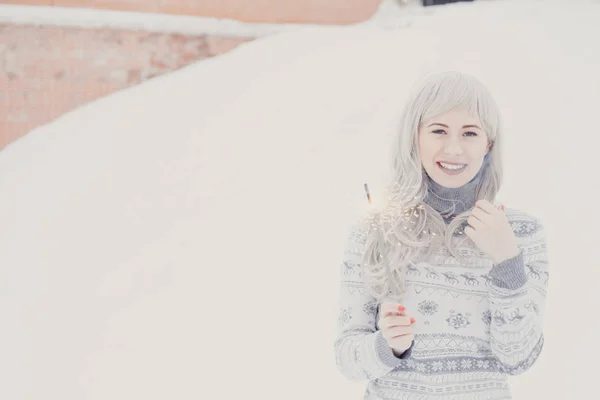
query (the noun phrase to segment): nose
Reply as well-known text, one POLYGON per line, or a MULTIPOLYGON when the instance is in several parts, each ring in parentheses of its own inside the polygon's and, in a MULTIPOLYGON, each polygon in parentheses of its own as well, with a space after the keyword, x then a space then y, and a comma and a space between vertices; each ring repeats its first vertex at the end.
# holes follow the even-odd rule
POLYGON ((462 148, 460 144, 460 139, 456 139, 451 137, 449 137, 446 142, 444 146, 444 150, 445 154, 450 155, 458 155, 462 154, 462 148))

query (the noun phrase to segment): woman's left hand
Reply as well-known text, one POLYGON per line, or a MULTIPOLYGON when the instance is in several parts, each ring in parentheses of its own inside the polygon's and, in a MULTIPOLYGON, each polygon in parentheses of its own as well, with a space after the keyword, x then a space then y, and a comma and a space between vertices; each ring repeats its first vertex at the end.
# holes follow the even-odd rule
POLYGON ((466 220, 470 226, 465 227, 464 233, 478 246, 480 250, 492 257, 493 261, 498 264, 519 254, 520 250, 517 245, 515 236, 506 216, 503 211, 497 208, 487 200, 478 200, 472 211, 472 215, 466 220))

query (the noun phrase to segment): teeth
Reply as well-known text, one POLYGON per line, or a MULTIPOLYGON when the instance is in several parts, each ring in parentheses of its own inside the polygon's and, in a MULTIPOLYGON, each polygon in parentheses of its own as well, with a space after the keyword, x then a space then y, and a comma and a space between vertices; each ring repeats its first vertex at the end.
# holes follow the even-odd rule
POLYGON ((440 161, 440 166, 441 164, 444 168, 454 170, 462 169, 465 165, 456 165, 441 163, 440 161))

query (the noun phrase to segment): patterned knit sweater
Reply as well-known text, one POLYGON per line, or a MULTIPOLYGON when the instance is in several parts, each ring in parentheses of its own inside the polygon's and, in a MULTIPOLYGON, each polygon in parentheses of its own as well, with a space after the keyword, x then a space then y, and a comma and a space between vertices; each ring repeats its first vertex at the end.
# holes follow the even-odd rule
MULTIPOLYGON (((365 243, 366 225, 359 223, 351 233, 341 267, 340 310, 338 332, 334 347, 337 366, 343 375, 353 381, 368 380, 364 400, 419 399, 456 399, 465 400, 494 399, 512 399, 507 376, 521 374, 531 367, 540 354, 544 343, 543 322, 546 291, 549 275, 545 232, 539 220, 528 214, 511 208, 504 209, 515 236, 521 254, 496 266, 486 254, 473 247, 462 247, 459 251, 469 259, 468 265, 462 265, 444 248, 435 249, 429 259, 416 262, 405 271, 406 293, 401 302, 406 308, 408 315, 417 318, 414 327, 415 336, 412 346, 399 357, 395 356, 377 326, 380 304, 369 294, 362 280, 360 262, 365 243)), ((455 215, 474 205, 474 191, 479 175, 472 182, 458 189, 446 189, 430 181, 432 192, 425 201, 442 214, 451 202, 455 207, 455 215)))

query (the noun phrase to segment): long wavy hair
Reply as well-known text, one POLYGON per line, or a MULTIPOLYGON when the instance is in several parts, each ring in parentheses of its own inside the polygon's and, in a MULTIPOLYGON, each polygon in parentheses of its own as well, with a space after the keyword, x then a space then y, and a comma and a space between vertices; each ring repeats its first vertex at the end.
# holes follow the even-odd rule
POLYGON ((479 117, 491 147, 479 172, 481 176, 476 188, 476 200, 485 199, 493 203, 502 181, 500 118, 498 107, 487 87, 471 75, 454 71, 431 74, 420 82, 409 96, 402 114, 392 150, 392 178, 386 188, 385 204, 377 210, 370 213, 362 264, 363 280, 373 296, 380 301, 387 297, 400 299, 405 292, 404 272, 411 264, 427 258, 435 248, 444 247, 462 264, 468 261, 456 249, 463 244, 473 247, 474 243, 462 232, 473 209, 462 212, 447 224, 439 213, 424 201, 429 188, 426 173, 422 165, 419 151, 418 130, 421 123, 441 114, 458 109, 465 109, 472 115, 479 117))

